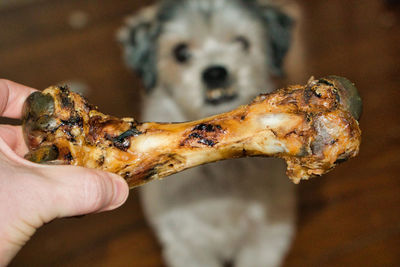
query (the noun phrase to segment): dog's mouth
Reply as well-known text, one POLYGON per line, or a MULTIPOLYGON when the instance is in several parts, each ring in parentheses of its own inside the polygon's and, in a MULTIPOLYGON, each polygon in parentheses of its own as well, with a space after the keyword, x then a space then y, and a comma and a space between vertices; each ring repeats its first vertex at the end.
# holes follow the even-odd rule
POLYGON ((207 104, 214 105, 218 105, 224 103, 230 102, 234 100, 238 97, 238 95, 235 89, 231 88, 217 88, 213 89, 208 89, 205 93, 205 101, 207 104))

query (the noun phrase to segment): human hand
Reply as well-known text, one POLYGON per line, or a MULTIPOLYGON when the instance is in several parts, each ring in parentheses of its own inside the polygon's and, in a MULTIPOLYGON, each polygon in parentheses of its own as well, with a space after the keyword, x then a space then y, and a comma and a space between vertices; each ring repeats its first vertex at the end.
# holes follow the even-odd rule
MULTIPOLYGON (((24 159, 23 155, 28 152, 24 140, 21 126, 0 125, 0 266, 7 265, 16 254, 40 226, 56 218, 75 216, 89 213, 105 211, 115 209, 124 203, 127 198, 129 190, 127 184, 124 179, 117 175, 101 171, 72 166, 58 166, 34 164, 24 159)), ((20 118, 23 104, 26 99, 34 89, 6 80, 0 79, 0 117, 20 118)))

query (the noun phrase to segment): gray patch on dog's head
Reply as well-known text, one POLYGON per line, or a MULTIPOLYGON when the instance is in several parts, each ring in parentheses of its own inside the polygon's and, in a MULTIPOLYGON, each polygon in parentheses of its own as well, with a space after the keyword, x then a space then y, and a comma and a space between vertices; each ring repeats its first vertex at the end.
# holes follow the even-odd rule
POLYGON ((155 86, 157 81, 156 64, 157 57, 156 52, 156 44, 160 29, 159 24, 155 21, 148 21, 144 20, 132 25, 127 24, 125 27, 120 30, 118 38, 124 49, 124 55, 127 65, 136 71, 141 77, 146 88, 151 89, 155 86))
POLYGON ((163 24, 173 18, 179 6, 178 2, 185 2, 181 0, 166 0, 161 3, 154 15, 149 17, 145 14, 142 18, 140 13, 128 18, 125 26, 120 29, 117 35, 118 40, 122 44, 124 51, 124 56, 126 64, 138 73, 142 79, 147 92, 149 92, 157 85, 157 72, 156 68, 157 60, 157 41, 158 37, 161 33, 163 24))
POLYGON ((161 23, 166 22, 174 18, 176 15, 180 6, 181 8, 183 4, 184 4, 185 0, 166 0, 161 3, 159 10, 157 14, 157 21, 158 19, 161 23))
POLYGON ((275 7, 270 6, 266 6, 257 10, 261 16, 263 20, 266 25, 267 35, 269 37, 267 50, 269 54, 270 59, 269 63, 273 72, 278 75, 283 75, 284 73, 282 67, 284 58, 290 46, 291 38, 291 33, 293 24, 293 20, 287 15, 275 7))

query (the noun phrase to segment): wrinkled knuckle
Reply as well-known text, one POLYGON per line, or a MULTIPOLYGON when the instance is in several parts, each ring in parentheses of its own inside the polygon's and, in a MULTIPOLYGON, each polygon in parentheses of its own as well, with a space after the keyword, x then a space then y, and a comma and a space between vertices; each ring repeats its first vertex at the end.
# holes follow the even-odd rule
POLYGON ((85 181, 84 190, 86 205, 89 211, 95 211, 100 210, 106 203, 104 203, 108 200, 106 198, 107 190, 107 182, 105 178, 104 180, 104 177, 97 173, 90 173, 85 181))

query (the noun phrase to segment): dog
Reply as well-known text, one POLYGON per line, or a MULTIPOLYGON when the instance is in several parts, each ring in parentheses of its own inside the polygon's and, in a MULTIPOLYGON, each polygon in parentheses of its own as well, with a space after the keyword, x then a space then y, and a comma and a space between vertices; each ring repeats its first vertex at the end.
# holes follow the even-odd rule
MULTIPOLYGON (((146 90, 142 114, 144 120, 164 122, 193 120, 230 110, 250 102, 257 94, 272 92, 275 88, 270 75, 282 75, 283 60, 291 42, 292 19, 276 7, 269 5, 264 5, 252 0, 164 0, 129 17, 118 35, 123 47, 125 62, 142 77, 146 90)), ((164 180, 156 181, 141 187, 141 198, 145 213, 162 246, 164 258, 168 266, 181 267, 228 266, 263 267, 280 265, 290 245, 295 226, 295 196, 293 186, 284 174, 285 167, 283 161, 272 159, 247 158, 226 161, 200 166, 174 175, 164 180)))

